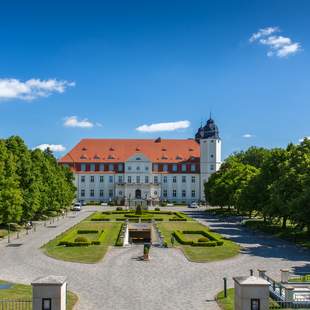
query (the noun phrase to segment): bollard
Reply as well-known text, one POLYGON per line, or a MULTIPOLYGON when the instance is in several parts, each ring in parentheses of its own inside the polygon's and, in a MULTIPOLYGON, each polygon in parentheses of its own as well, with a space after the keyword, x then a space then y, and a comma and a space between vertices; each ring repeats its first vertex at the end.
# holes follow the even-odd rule
POLYGON ((250 276, 253 276, 253 269, 250 269, 250 276))
POLYGON ((227 278, 225 277, 223 278, 224 284, 224 297, 227 298, 227 278))

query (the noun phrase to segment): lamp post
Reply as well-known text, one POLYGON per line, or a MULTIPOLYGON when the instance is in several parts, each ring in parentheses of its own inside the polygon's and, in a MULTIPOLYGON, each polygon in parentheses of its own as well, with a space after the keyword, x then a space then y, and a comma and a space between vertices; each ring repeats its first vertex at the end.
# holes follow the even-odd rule
POLYGON ((8 223, 8 243, 10 243, 10 223, 8 223))
POLYGON ((131 205, 130 204, 131 197, 131 193, 129 193, 129 210, 131 205))
POLYGON ((225 277, 223 278, 224 284, 224 298, 227 298, 227 278, 225 277))

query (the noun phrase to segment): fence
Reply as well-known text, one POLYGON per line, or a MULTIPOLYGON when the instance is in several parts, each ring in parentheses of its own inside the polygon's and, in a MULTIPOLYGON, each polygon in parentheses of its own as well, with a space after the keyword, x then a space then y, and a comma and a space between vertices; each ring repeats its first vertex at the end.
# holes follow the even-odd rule
POLYGON ((32 310, 32 300, 0 300, 0 310, 32 310))
POLYGON ((288 310, 293 309, 301 309, 308 310, 310 309, 310 305, 306 303, 306 304, 302 302, 294 302, 276 301, 272 301, 271 303, 270 301, 269 309, 284 309, 288 310))

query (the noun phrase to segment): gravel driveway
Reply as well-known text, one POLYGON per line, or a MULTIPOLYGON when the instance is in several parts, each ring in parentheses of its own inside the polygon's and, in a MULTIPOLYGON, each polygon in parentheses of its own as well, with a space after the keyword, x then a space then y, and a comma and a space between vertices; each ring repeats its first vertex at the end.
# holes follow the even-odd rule
POLYGON ((13 240, 11 246, 7 246, 5 241, 0 241, 0 279, 28 284, 37 277, 51 274, 67 276, 69 288, 80 296, 80 301, 76 309, 84 310, 88 309, 113 310, 155 310, 168 309, 187 310, 218 309, 214 299, 215 294, 222 289, 224 275, 229 279, 228 285, 233 286, 232 277, 249 274, 249 269, 266 269, 268 274, 279 278, 279 269, 284 268, 289 268, 294 271, 310 271, 310 252, 301 249, 289 243, 260 234, 252 234, 240 227, 233 220, 224 223, 213 217, 206 217, 202 211, 187 211, 201 222, 210 226, 215 230, 229 237, 242 245, 243 249, 242 253, 234 258, 223 261, 208 263, 193 263, 188 261, 178 249, 151 248, 151 262, 145 262, 138 259, 142 254, 142 246, 136 246, 125 248, 112 248, 101 262, 94 264, 82 264, 59 261, 44 255, 39 248, 60 233, 85 218, 99 207, 87 207, 75 217, 68 217, 46 227, 41 227, 35 232, 18 240, 13 240))

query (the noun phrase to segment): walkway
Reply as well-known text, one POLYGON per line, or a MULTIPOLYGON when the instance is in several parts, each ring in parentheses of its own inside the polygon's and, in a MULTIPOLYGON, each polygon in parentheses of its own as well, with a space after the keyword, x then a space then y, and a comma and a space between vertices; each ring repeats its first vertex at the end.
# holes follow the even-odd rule
POLYGON ((31 236, 13 243, 22 245, 7 247, 4 241, 0 243, 1 260, 0 269, 0 278, 29 284, 35 277, 51 274, 68 276, 69 289, 78 293, 80 297, 79 310, 128 310, 151 310, 170 309, 187 310, 218 309, 216 304, 213 300, 216 293, 222 289, 223 282, 222 278, 226 276, 229 280, 229 286, 233 285, 231 278, 237 275, 248 275, 250 269, 265 268, 272 277, 279 278, 279 268, 290 268, 297 271, 305 271, 310 270, 310 253, 285 242, 262 235, 253 235, 242 229, 233 221, 226 223, 220 221, 212 217, 205 217, 203 212, 197 211, 191 211, 193 217, 199 219, 202 223, 210 225, 212 229, 228 236, 241 244, 244 248, 241 254, 232 259, 210 263, 190 263, 178 249, 171 249, 151 248, 151 262, 140 261, 139 257, 142 253, 142 246, 135 246, 128 248, 112 248, 102 261, 97 264, 82 264, 59 261, 44 255, 39 248, 50 239, 89 215, 89 211, 96 209, 87 208, 88 212, 83 210, 76 218, 69 218, 63 219, 56 223, 54 228, 41 228, 31 236))

